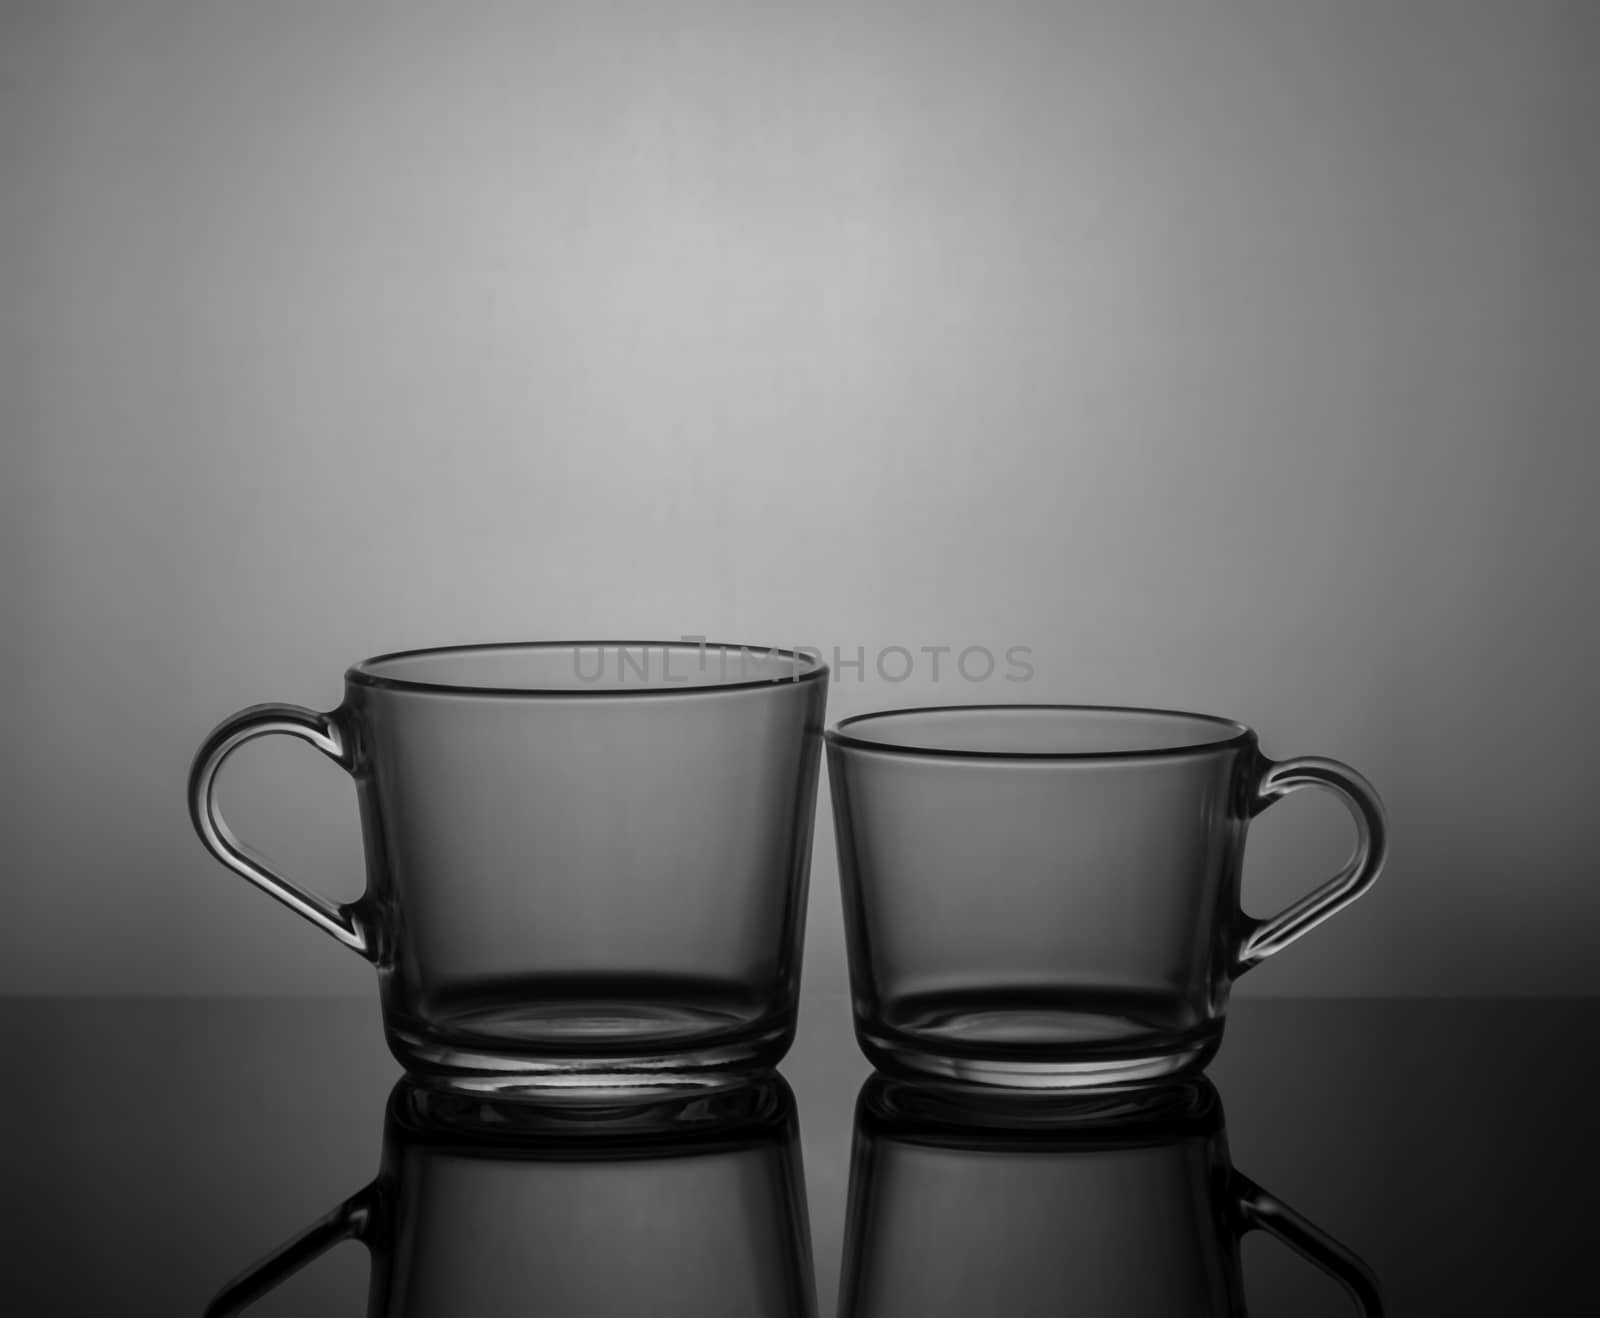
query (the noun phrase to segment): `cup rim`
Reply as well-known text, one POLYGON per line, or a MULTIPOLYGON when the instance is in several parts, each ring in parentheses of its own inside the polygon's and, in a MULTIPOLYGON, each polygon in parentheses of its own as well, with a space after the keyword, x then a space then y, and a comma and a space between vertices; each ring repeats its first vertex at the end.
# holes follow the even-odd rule
POLYGON ((1101 762, 1166 759, 1201 756, 1253 744, 1256 733, 1245 724, 1217 716, 1156 707, 1035 702, 939 705, 870 711, 845 718, 824 732, 826 742, 854 751, 912 758, 1024 762, 1101 762), (1043 711, 1126 715, 1190 720, 1210 725, 1226 733, 1213 740, 1166 747, 1096 751, 1014 751, 954 748, 876 741, 851 735, 846 729, 858 724, 893 717, 969 713, 977 711, 1043 711))
POLYGON ((698 696, 801 685, 826 679, 828 665, 800 651, 727 642, 689 640, 589 639, 550 641, 488 641, 403 649, 368 657, 347 668, 345 682, 377 690, 501 699, 606 700, 698 696), (688 679, 681 683, 615 688, 592 688, 468 685, 394 676, 372 671, 378 665, 419 658, 493 651, 549 651, 593 649, 597 648, 737 651, 793 661, 795 673, 736 681, 708 682, 688 679))

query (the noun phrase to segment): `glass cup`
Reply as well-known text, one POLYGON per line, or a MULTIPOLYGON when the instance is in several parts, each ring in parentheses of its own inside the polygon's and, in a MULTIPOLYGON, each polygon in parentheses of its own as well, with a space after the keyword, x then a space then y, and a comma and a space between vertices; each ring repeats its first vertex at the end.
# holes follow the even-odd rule
POLYGON ((237 1314, 342 1239, 359 1239, 371 1252, 368 1312, 373 1315, 559 1315, 613 1318, 634 1314, 814 1315, 815 1297, 807 1211, 793 1097, 783 1079, 770 1075, 704 1095, 672 1097, 649 1104, 552 1108, 400 1080, 388 1101, 380 1175, 370 1184, 225 1286, 206 1309, 209 1316, 237 1314))
POLYGON ((827 736, 856 1032, 867 1058, 884 1071, 966 1084, 1064 1089, 1140 1083, 1203 1068, 1219 1046, 1231 983, 1365 892, 1382 870, 1386 849, 1384 812, 1371 786, 1357 772, 1326 758, 1269 761, 1249 728, 1221 719, 1165 711, 1067 706, 969 706, 885 712, 846 719, 827 736), (1351 809, 1359 834, 1352 858, 1333 878, 1270 920, 1253 919, 1240 908, 1240 874, 1248 820, 1284 796, 1307 785, 1329 789, 1351 809))
POLYGON ((541 1086, 575 1090, 722 1083, 730 1072, 774 1065, 793 1040, 827 667, 794 652, 714 644, 593 643, 474 646, 406 652, 363 661, 346 673, 344 703, 326 714, 290 705, 256 705, 222 722, 197 753, 188 787, 192 819, 203 842, 220 860, 377 966, 387 1042, 404 1067, 482 1088, 541 1086), (216 807, 216 774, 242 743, 271 732, 300 736, 354 776, 360 805, 367 867, 365 895, 340 906, 286 878, 232 834, 216 807))
POLYGON ((1363 1315, 1382 1312, 1377 1279, 1354 1254, 1231 1167, 1220 1099, 1205 1078, 1108 1095, 1050 1099, 1047 1107, 893 1081, 870 1077, 858 1098, 839 1312, 842 1318, 991 1314, 1114 1316, 1242 1315, 1246 1310, 1238 1239, 1253 1228, 1268 1231, 1340 1282, 1363 1315))

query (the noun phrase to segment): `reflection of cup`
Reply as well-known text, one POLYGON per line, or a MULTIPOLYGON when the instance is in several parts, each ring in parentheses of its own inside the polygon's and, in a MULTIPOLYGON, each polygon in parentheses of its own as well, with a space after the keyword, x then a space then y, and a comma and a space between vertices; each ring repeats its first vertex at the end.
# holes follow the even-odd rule
POLYGON ((207 1313, 234 1314, 339 1240, 359 1238, 371 1249, 370 1315, 670 1315, 812 1315, 816 1305, 794 1101, 785 1081, 773 1074, 746 1085, 642 1106, 551 1108, 432 1090, 402 1078, 388 1101, 381 1172, 373 1183, 225 1287, 207 1313))
POLYGON ((1245 1306, 1237 1241, 1248 1229, 1266 1229, 1341 1282, 1364 1314, 1381 1312, 1376 1280, 1358 1258, 1230 1167, 1220 1100, 1208 1081, 1102 1097, 1050 1100, 1047 1106, 924 1089, 874 1076, 864 1087, 857 1105, 840 1315, 1078 1315, 1088 1318, 1241 1314, 1245 1306))

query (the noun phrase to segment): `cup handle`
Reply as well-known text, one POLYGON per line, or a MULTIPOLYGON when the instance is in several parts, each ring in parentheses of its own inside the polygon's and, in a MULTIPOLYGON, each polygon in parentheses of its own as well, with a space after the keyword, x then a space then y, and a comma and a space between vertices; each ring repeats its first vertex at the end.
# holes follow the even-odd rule
POLYGON ((1337 874, 1272 918, 1261 921, 1240 912, 1243 933, 1233 972, 1238 976, 1286 947, 1363 894, 1372 885, 1384 867, 1387 853, 1387 822, 1382 802, 1369 782, 1354 769, 1331 759, 1307 756, 1275 763, 1263 757, 1260 777, 1249 813, 1253 817, 1290 793, 1312 785, 1332 792, 1349 808, 1357 827, 1357 843, 1350 859, 1337 874))
POLYGON ((219 812, 215 796, 215 779, 223 762, 244 743, 267 734, 282 733, 305 739, 347 772, 354 772, 352 742, 339 718, 340 710, 321 713, 295 705, 270 703, 246 708, 220 723, 197 752, 191 769, 188 792, 191 821, 202 842, 223 863, 345 945, 370 960, 375 958, 375 940, 363 917, 363 902, 337 905, 278 874, 263 857, 237 839, 219 812))
POLYGON ((1363 1318, 1383 1318, 1382 1297, 1376 1275, 1362 1260, 1346 1247, 1244 1175, 1236 1171, 1233 1175, 1233 1192, 1239 1215, 1239 1235, 1254 1229, 1265 1230, 1341 1284, 1363 1318))
POLYGON ((330 1212, 231 1280, 219 1291, 204 1311, 205 1318, 225 1318, 239 1313, 338 1243, 348 1239, 356 1239, 369 1246, 378 1206, 378 1185, 374 1182, 340 1204, 330 1212))

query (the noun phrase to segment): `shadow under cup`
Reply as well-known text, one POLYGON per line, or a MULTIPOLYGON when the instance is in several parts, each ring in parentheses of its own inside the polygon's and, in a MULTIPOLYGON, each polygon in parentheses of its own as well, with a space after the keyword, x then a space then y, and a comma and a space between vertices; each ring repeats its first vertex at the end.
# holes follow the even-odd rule
POLYGON ((343 704, 326 714, 287 705, 258 705, 223 722, 197 754, 190 783, 190 808, 201 839, 225 863, 376 965, 390 1050, 406 1068, 479 1088, 603 1089, 614 1086, 709 1084, 778 1062, 793 1038, 827 668, 798 654, 731 645, 590 642, 416 651, 369 660, 348 670, 343 704), (339 906, 285 878, 232 834, 216 809, 215 776, 225 758, 244 741, 276 731, 305 738, 354 777, 360 805, 368 881, 362 898, 339 906))
POLYGON ((1366 891, 1382 868, 1386 848, 1383 808, 1369 784, 1354 771, 1326 758, 1268 761, 1245 726, 1211 717, 1161 711, 1063 706, 972 706, 890 712, 847 719, 827 735, 856 1031, 867 1058, 884 1071, 966 1084, 1061 1089, 1133 1084, 1198 1070, 1216 1053, 1232 981, 1366 891), (1270 920, 1256 920, 1240 910, 1240 877, 1248 820, 1287 793, 1313 784, 1335 792, 1355 816, 1359 840, 1347 866, 1322 886, 1270 920))

